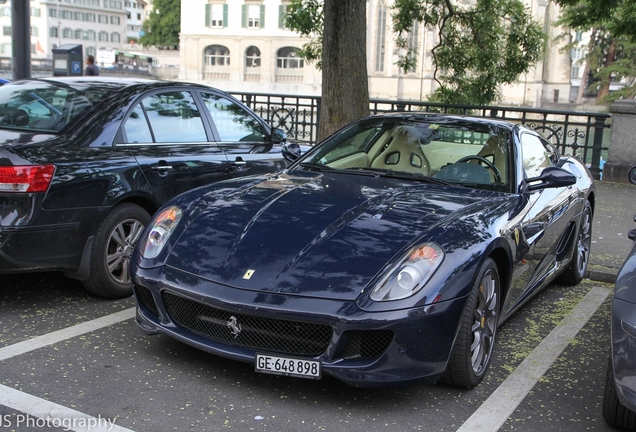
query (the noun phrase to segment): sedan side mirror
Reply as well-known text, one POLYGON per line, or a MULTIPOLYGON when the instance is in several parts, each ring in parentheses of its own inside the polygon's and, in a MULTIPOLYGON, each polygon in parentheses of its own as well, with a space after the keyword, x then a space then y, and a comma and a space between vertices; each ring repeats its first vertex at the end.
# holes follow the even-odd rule
POLYGON ((301 155, 301 148, 299 144, 295 143, 287 143, 283 145, 282 152, 283 157, 289 162, 293 162, 298 159, 301 155))
POLYGON ((287 136, 286 132, 281 129, 277 128, 273 128, 272 130, 271 137, 271 141, 274 143, 282 143, 286 141, 287 141, 287 136))
POLYGON ((526 191, 532 191, 550 188, 564 187, 576 184, 576 176, 562 168, 551 166, 553 167, 546 167, 542 172, 540 176, 526 179, 526 191))

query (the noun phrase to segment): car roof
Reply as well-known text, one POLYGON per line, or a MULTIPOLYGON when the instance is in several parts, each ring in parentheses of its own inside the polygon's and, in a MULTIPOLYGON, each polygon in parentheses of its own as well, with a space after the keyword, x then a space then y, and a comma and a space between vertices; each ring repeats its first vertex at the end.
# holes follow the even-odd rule
POLYGON ((424 112, 419 112, 404 111, 400 112, 390 112, 369 116, 372 118, 382 117, 391 118, 400 118, 415 121, 429 121, 452 123, 458 123, 467 122, 492 125, 511 130, 512 129, 518 126, 517 124, 499 119, 483 117, 474 117, 451 114, 447 114, 424 112))
MULTIPOLYGON (((211 89, 212 87, 200 84, 187 82, 167 81, 158 80, 146 78, 90 76, 76 76, 72 77, 64 76, 56 77, 42 77, 25 79, 20 81, 41 81, 55 84, 66 85, 79 89, 85 89, 103 86, 112 90, 134 87, 140 87, 144 89, 155 87, 158 88, 169 86, 182 86, 206 89, 211 89)), ((218 91, 222 90, 214 89, 218 91)))

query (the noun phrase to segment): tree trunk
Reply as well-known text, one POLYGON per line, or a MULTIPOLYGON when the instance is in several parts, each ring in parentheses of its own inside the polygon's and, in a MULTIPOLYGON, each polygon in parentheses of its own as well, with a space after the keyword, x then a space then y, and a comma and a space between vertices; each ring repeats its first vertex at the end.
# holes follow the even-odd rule
MULTIPOLYGON (((608 73, 607 77, 602 78, 596 100, 598 104, 604 97, 608 95, 610 90, 611 77, 608 73)), ((605 59, 604 67, 609 67, 614 61, 616 54, 616 44, 614 39, 612 38, 608 51, 607 55, 605 59)))
POLYGON ((366 0, 324 0, 324 23, 322 53, 322 97, 320 111, 320 122, 317 139, 322 140, 344 126, 353 121, 369 114, 369 97, 366 52, 366 0))

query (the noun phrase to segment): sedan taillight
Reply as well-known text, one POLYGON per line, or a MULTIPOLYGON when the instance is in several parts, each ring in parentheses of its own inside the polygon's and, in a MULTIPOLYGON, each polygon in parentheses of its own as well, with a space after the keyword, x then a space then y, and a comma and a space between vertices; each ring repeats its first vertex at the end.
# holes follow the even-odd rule
POLYGON ((52 180, 55 170, 55 165, 31 165, 29 166, 6 166, 0 167, 0 193, 3 192, 29 193, 34 192, 46 192, 52 180))

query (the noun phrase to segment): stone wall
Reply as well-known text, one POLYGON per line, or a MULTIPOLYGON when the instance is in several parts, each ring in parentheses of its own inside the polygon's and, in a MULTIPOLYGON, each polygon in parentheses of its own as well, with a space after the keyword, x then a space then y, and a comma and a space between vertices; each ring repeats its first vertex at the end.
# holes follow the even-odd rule
POLYGON ((613 118, 612 124, 608 159, 603 168, 603 180, 624 183, 629 183, 628 175, 630 168, 636 164, 636 100, 620 100, 613 103, 610 107, 610 112, 613 118))

